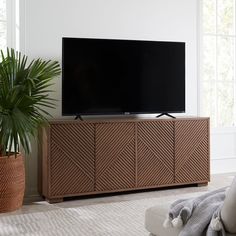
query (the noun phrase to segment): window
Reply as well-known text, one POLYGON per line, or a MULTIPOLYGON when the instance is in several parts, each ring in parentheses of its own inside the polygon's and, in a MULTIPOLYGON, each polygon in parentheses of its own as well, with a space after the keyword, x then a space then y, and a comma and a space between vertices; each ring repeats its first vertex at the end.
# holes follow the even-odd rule
POLYGON ((205 116, 210 116, 213 127, 224 127, 235 126, 236 122, 236 90, 235 45, 236 36, 235 33, 235 0, 201 0, 201 32, 202 30, 201 46, 201 114, 205 116))
POLYGON ((19 50, 19 0, 0 0, 0 49, 6 50, 6 47, 11 47, 16 49, 19 50))
POLYGON ((2 49, 6 48, 7 44, 7 21, 6 14, 7 16, 6 11, 6 1, 8 0, 0 0, 0 49, 2 49))

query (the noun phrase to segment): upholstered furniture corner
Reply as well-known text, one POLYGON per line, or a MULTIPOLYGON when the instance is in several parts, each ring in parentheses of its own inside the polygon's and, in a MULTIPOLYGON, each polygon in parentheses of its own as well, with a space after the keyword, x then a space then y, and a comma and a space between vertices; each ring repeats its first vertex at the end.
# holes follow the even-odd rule
MULTIPOLYGON (((163 223, 166 218, 169 208, 169 207, 172 202, 167 202, 169 203, 161 204, 157 205, 146 210, 145 217, 145 226, 148 231, 154 236, 178 236, 181 230, 182 229, 172 228, 165 228, 163 227, 163 223)), ((226 193, 226 197, 223 204, 221 211, 221 220, 227 233, 226 235, 229 236, 236 236, 236 177, 235 177, 230 187, 226 193)))

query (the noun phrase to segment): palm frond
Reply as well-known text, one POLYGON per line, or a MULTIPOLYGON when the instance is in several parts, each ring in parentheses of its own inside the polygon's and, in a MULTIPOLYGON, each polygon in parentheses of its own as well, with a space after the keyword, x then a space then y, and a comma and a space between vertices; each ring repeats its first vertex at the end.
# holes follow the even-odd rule
POLYGON ((28 57, 11 49, 7 49, 6 56, 1 49, 0 53, 1 57, 0 66, 0 154, 6 154, 8 150, 12 150, 17 154, 20 144, 27 154, 31 151, 30 139, 36 135, 36 132, 39 126, 47 123, 47 117, 50 115, 46 108, 55 108, 55 99, 52 99, 49 94, 53 91, 49 87, 53 84, 52 80, 60 75, 61 71, 59 63, 55 61, 45 61, 39 58, 28 63, 28 57))

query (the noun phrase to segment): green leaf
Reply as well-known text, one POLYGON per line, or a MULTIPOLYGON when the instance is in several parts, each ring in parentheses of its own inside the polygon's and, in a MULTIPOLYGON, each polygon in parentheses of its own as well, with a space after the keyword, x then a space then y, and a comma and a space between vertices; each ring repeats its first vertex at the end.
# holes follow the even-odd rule
POLYGON ((0 66, 0 154, 6 154, 10 150, 16 153, 19 151, 19 145, 21 145, 25 152, 30 153, 31 149, 30 141, 32 137, 36 137, 36 133, 40 125, 47 124, 47 119, 50 115, 46 108, 55 108, 55 99, 52 99, 49 94, 53 91, 49 87, 53 84, 53 80, 59 76, 61 72, 60 66, 58 62, 49 60, 47 61, 40 59, 35 59, 28 63, 28 58, 20 53, 8 48, 5 56, 2 50, 0 52, 1 57, 0 66))

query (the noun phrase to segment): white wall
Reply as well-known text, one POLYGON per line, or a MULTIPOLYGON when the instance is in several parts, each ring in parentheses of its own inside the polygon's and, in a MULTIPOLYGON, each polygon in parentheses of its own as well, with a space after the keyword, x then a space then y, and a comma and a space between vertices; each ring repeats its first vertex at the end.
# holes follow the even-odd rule
MULTIPOLYGON (((185 41, 187 50, 186 57, 187 67, 186 71, 187 75, 187 114, 197 115, 197 79, 196 54, 197 34, 196 27, 197 25, 196 0, 104 0, 72 0, 68 1, 64 0, 30 0, 26 1, 26 7, 25 20, 26 24, 25 31, 25 53, 32 57, 52 58, 61 61, 61 40, 63 36, 80 37, 115 38, 142 39, 158 40, 181 41, 185 41)), ((61 100, 61 81, 58 80, 56 86, 56 98, 61 100)), ((57 118, 61 113, 61 104, 59 101, 58 108, 54 113, 57 118)))
MULTIPOLYGON (((112 38, 135 39, 179 41, 186 41, 186 111, 187 115, 197 115, 198 102, 197 99, 197 43, 198 39, 197 12, 197 0, 96 0, 25 0, 25 7, 22 2, 21 14, 25 24, 22 27, 21 39, 22 41, 21 48, 30 58, 41 57, 47 59, 55 59, 61 61, 61 41, 63 36, 78 37, 112 38)), ((37 167, 37 149, 35 148, 32 158, 27 159, 27 195, 33 195, 37 193, 37 177, 36 173, 37 167)), ((53 96, 58 99, 58 107, 53 113, 54 117, 60 117, 61 113, 61 80, 59 77, 54 87, 56 92, 53 96)))
POLYGON ((214 173, 232 172, 236 172, 236 129, 234 128, 216 128, 211 130, 211 172, 214 173))

